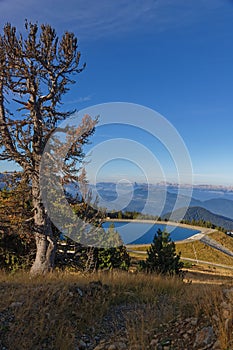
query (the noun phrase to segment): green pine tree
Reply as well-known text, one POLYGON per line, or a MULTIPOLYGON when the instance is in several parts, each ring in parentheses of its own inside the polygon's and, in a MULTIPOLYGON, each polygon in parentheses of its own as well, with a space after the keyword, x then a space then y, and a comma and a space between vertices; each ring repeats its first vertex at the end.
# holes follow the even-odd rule
POLYGON ((171 241, 170 234, 166 230, 162 232, 159 228, 154 237, 153 242, 147 252, 148 255, 146 261, 142 261, 141 267, 148 272, 153 272, 164 275, 181 275, 183 264, 180 260, 181 253, 176 254, 175 242, 171 241))

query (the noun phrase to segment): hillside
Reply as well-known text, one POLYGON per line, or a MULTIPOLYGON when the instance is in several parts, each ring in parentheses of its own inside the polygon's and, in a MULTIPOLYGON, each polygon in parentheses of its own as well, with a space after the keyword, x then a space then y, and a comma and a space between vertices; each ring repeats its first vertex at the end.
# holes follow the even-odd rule
POLYGON ((225 285, 230 282, 230 277, 218 280, 212 278, 211 274, 199 276, 195 283, 184 283, 179 279, 165 278, 151 274, 134 274, 114 272, 109 273, 93 274, 85 276, 70 273, 45 276, 33 280, 26 274, 14 274, 7 276, 0 272, 0 288, 2 295, 0 302, 0 316, 1 320, 0 335, 0 349, 29 349, 42 350, 67 349, 71 350, 84 349, 92 350, 161 349, 172 349, 176 350, 189 349, 207 349, 206 342, 208 340, 208 349, 232 349, 233 339, 233 334, 225 328, 225 324, 231 324, 231 319, 229 313, 232 303, 232 288, 225 285), (218 285, 220 281, 224 286, 218 285))
POLYGON ((185 258, 192 259, 194 264, 201 265, 203 264, 199 262, 207 262, 215 264, 220 264, 228 266, 233 266, 233 257, 231 257, 218 250, 217 250, 201 241, 196 240, 192 242, 182 243, 177 242, 176 244, 176 248, 177 252, 181 252, 181 256, 185 259, 185 258))
POLYGON ((177 209, 184 207, 190 202, 189 207, 201 207, 215 214, 229 218, 233 220, 233 207, 232 192, 220 191, 214 191, 214 188, 207 189, 203 190, 203 189, 194 188, 193 197, 190 199, 187 195, 189 191, 184 189, 178 194, 179 188, 170 186, 139 184, 135 184, 133 188, 126 184, 116 187, 116 184, 109 182, 101 183, 97 184, 96 188, 99 198, 100 198, 99 205, 107 208, 110 210, 115 210, 122 209, 125 211, 137 211, 152 215, 164 215, 172 211, 175 205, 177 209))
POLYGON ((213 213, 208 210, 201 207, 189 207, 184 217, 183 216, 183 210, 179 209, 173 212, 174 213, 169 213, 163 216, 163 219, 171 219, 174 221, 179 221, 182 219, 186 220, 191 222, 193 220, 197 221, 202 220, 208 222, 210 222, 216 226, 219 226, 224 228, 229 231, 233 230, 233 220, 227 217, 219 215, 213 213))
MULTIPOLYGON (((187 195, 174 193, 167 191, 166 186, 161 186, 142 184, 135 184, 132 192, 132 187, 122 183, 118 188, 115 183, 98 183, 95 187, 99 197, 99 205, 106 208, 110 211, 112 210, 135 211, 157 216, 163 215, 173 210, 175 203, 177 208, 181 208, 185 206, 189 203, 190 199, 187 195)), ((195 206, 201 206, 201 201, 192 198, 190 205, 195 206)))
POLYGON ((233 220, 233 201, 231 200, 219 198, 215 198, 203 202, 202 206, 213 213, 227 217, 233 220))
MULTIPOLYGON (((202 188, 194 187, 193 193, 191 199, 189 198, 188 194, 190 195, 190 188, 184 188, 180 190, 178 186, 174 186, 143 184, 136 183, 132 186, 126 183, 118 184, 111 182, 100 182, 95 185, 90 185, 90 187, 93 192, 94 196, 97 195, 99 199, 99 206, 102 207, 107 208, 108 211, 117 210, 142 212, 149 215, 160 216, 164 215, 173 211, 175 204, 177 209, 186 207, 189 202, 189 207, 201 207, 215 214, 229 218, 233 220, 233 199, 232 190, 221 190, 213 187, 207 188, 202 188)), ((75 184, 70 184, 66 189, 71 195, 76 196, 79 191, 79 187, 75 184)), ((0 190, 4 185, 4 177, 6 174, 0 174, 0 190)), ((10 173, 7 175, 10 177, 10 173)))

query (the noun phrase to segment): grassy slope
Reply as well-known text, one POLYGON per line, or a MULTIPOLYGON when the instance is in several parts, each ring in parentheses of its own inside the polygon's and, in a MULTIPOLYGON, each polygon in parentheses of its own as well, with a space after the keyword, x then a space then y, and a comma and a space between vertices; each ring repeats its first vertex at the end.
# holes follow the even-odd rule
POLYGON ((185 258, 197 259, 214 263, 219 264, 229 265, 233 265, 233 258, 211 247, 210 247, 203 243, 199 241, 193 241, 195 242, 185 243, 178 243, 176 244, 176 248, 177 252, 181 252, 181 256, 185 258))
MULTIPOLYGON (((218 333, 218 338, 224 350, 233 340, 232 332, 229 336, 224 329, 224 324, 221 317, 222 310, 220 306, 224 298, 223 287, 215 285, 197 284, 184 284, 179 280, 151 275, 122 273, 118 272, 106 274, 94 274, 87 276, 60 274, 32 280, 28 275, 7 276, 0 273, 0 289, 1 293, 0 306, 1 325, 0 330, 0 349, 2 344, 8 349, 59 350, 77 350, 77 339, 83 334, 95 334, 101 328, 102 318, 110 313, 114 317, 113 308, 126 304, 132 308, 125 325, 128 349, 147 349, 154 335, 167 329, 170 337, 175 343, 181 340, 175 333, 171 336, 171 326, 167 323, 172 320, 180 320, 189 317, 198 317, 198 327, 211 324, 218 333), (96 289, 91 288, 90 282, 99 280, 103 283, 96 289), (12 308, 12 302, 17 302, 21 304, 12 308), (80 289, 84 295, 80 297, 80 289), (166 325, 161 328, 162 324, 166 325)), ((193 343, 197 331, 193 329, 189 335, 193 343)), ((177 344, 174 349, 191 348, 186 346, 177 344)), ((161 338, 168 337, 165 333, 161 338)), ((109 341, 109 335, 106 336, 109 341)))
MULTIPOLYGON (((177 252, 180 251, 182 256, 187 258, 198 259, 207 261, 218 264, 230 265, 231 267, 233 264, 233 258, 211 247, 210 247, 199 241, 183 243, 176 243, 177 252)), ((216 231, 208 235, 212 238, 233 252, 233 238, 228 236, 222 232, 216 231)))
MULTIPOLYGON (((211 247, 210 247, 199 241, 192 241, 194 242, 180 243, 176 243, 176 248, 177 252, 181 252, 182 257, 186 258, 197 259, 219 264, 229 265, 233 266, 233 258, 211 247)), ((209 237, 212 238, 227 248, 233 251, 233 238, 228 236, 221 232, 217 231, 210 234, 209 237)), ((146 251, 150 245, 135 245, 129 248, 136 251, 146 251)), ((146 256, 144 255, 135 253, 131 253, 131 256, 142 259, 146 256)))
MULTIPOLYGON (((165 279, 158 276, 139 274, 129 274, 121 272, 106 274, 94 274, 86 276, 71 274, 56 274, 42 278, 32 279, 26 274, 9 276, 0 272, 0 290, 1 294, 0 303, 0 349, 3 345, 10 349, 22 349, 73 350, 77 348, 76 338, 83 334, 93 334, 93 328, 97 334, 103 328, 101 323, 102 318, 111 313, 113 308, 123 304, 136 305, 134 314, 131 314, 125 326, 127 335, 128 348, 133 348, 137 346, 141 349, 147 348, 158 327, 162 324, 166 323, 180 315, 181 319, 203 315, 204 322, 212 323, 216 332, 220 330, 218 338, 224 350, 233 344, 233 333, 229 334, 225 331, 222 313, 221 303, 224 299, 223 287, 214 284, 208 285, 205 276, 203 284, 183 284, 180 280, 172 279, 165 279), (90 287, 90 282, 99 280, 102 282, 102 287, 94 289, 90 287), (11 307, 13 302, 18 302, 19 306, 11 307), (83 296, 79 293, 78 288, 82 290, 83 296), (108 288, 103 287, 104 283, 108 288)), ((181 251, 183 256, 202 260, 229 265, 233 265, 233 259, 205 245, 198 241, 187 243, 176 243, 177 251, 181 251), (193 246, 196 252, 195 256, 193 246)), ((220 232, 213 232, 211 237, 225 246, 233 251, 233 238, 227 236, 220 232)), ((149 246, 137 247, 132 249, 146 250, 149 246)))
POLYGON ((222 232, 217 231, 212 233, 209 236, 227 248, 233 252, 233 237, 231 237, 227 235, 222 232))
MULTIPOLYGON (((108 313, 111 307, 127 303, 132 304, 147 304, 156 307, 158 297, 165 294, 169 300, 182 293, 184 286, 180 280, 164 280, 158 276, 130 275, 126 273, 94 274, 83 276, 76 274, 61 274, 31 280, 29 275, 25 274, 9 276, 0 273, 0 289, 1 293, 0 304, 0 315, 1 319, 0 330, 0 348, 5 345, 7 349, 60 350, 75 349, 75 337, 81 334, 93 333, 93 326, 97 334, 101 329, 101 318, 108 313), (94 288, 89 285, 94 281, 102 281, 102 286, 97 284, 94 288), (15 302, 20 304, 15 307, 11 305, 15 302), (10 315, 10 322, 6 322, 10 315), (14 315, 14 322, 11 316, 14 315)), ((172 314, 172 309, 164 317, 165 322, 172 314)))
MULTIPOLYGON (((217 315, 223 311, 219 307, 223 298, 223 287, 217 286, 216 277, 211 280, 210 275, 191 275, 191 279, 195 282, 187 285, 176 279, 165 279, 158 276, 139 274, 129 274, 121 272, 106 274, 94 274, 86 276, 71 274, 56 274, 43 278, 31 279, 27 274, 5 275, 0 272, 0 318, 2 322, 0 326, 0 347, 5 346, 10 349, 22 349, 73 350, 77 348, 77 339, 83 334, 88 334, 90 329, 90 337, 99 333, 103 327, 101 319, 110 313, 113 318, 112 310, 123 305, 135 305, 126 323, 127 344, 128 348, 133 348, 137 345, 142 349, 146 349, 161 323, 166 324, 172 319, 194 317, 203 314, 206 318, 200 321, 211 319, 212 315, 217 315), (99 280, 102 282, 102 287, 90 288, 90 282, 99 280), (20 304, 15 307, 10 306, 15 302, 20 304), (78 292, 79 287, 84 295, 78 292), (213 305, 214 297, 216 300, 213 305)), ((229 265, 233 265, 233 259, 205 245, 198 241, 187 243, 176 243, 177 251, 181 251, 182 256, 202 260, 229 265)), ((216 330, 221 330, 218 337, 223 349, 233 341, 233 334, 231 339, 224 329, 221 316, 216 323, 216 316, 213 325, 216 330)), ((209 236, 233 251, 233 239, 220 232, 214 232, 209 236)), ((130 247, 136 250, 147 250, 149 245, 130 247)), ((220 281, 221 275, 218 282, 223 283, 230 283, 229 277, 220 281)), ((108 339, 110 335, 106 334, 104 339, 108 339)), ((146 255, 137 255, 142 259, 146 255)), ((184 346, 178 344, 176 349, 184 346)), ((191 334, 195 335, 195 328, 191 334)), ((175 336, 174 342, 178 341, 175 336)))

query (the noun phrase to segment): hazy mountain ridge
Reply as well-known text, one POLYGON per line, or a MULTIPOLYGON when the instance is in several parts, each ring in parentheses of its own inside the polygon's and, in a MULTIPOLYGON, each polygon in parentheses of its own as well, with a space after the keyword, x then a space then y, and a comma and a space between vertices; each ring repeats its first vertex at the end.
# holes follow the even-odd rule
POLYGON ((225 199, 217 198, 218 199, 213 199, 202 202, 204 203, 204 208, 216 214, 225 216, 230 218, 233 219, 233 201, 225 199))
MULTIPOLYGON (((129 197, 130 200, 124 210, 135 211, 144 211, 144 213, 155 215, 165 215, 173 210, 176 202, 177 207, 175 209, 183 208, 189 202, 189 198, 182 189, 178 195, 178 189, 176 186, 176 191, 170 192, 172 191, 171 186, 167 189, 165 186, 157 185, 134 184, 133 189, 132 198, 129 197), (168 191, 170 187, 171 191, 168 191)), ((206 200, 197 199, 192 195, 189 207, 201 207, 210 211, 218 215, 221 215, 233 219, 233 200, 224 198, 221 197, 225 195, 225 189, 221 194, 218 190, 217 197, 206 200)), ((96 189, 100 199, 100 206, 104 199, 107 204, 109 209, 113 210, 114 209, 118 210, 118 208, 114 208, 115 203, 111 203, 111 201, 117 199, 118 194, 123 196, 121 197, 125 199, 129 194, 126 189, 131 187, 126 185, 122 185, 122 189, 125 186, 125 192, 117 193, 117 188, 115 183, 102 183, 97 184, 96 189)), ((204 190, 204 198, 208 197, 209 195, 214 196, 211 192, 216 188, 212 186, 208 189, 203 190, 203 186, 201 186, 201 191, 204 190)))
MULTIPOLYGON (((192 196, 190 202, 190 197, 191 189, 190 185, 182 185, 161 183, 157 184, 152 184, 136 183, 132 184, 128 183, 100 182, 95 185, 89 185, 95 196, 96 194, 99 198, 99 206, 105 207, 109 210, 135 211, 153 215, 163 216, 170 212, 178 210, 184 207, 189 203, 189 207, 202 208, 215 216, 207 215, 207 212, 198 210, 198 214, 203 213, 203 218, 198 216, 199 219, 212 222, 218 226, 220 226, 221 217, 231 220, 233 220, 233 187, 206 185, 194 185, 192 196), (216 219, 216 214, 219 220, 216 219), (201 200, 203 198, 206 200, 201 200)), ((70 193, 75 195, 79 190, 77 184, 70 184, 70 193)), ((4 177, 7 175, 0 173, 0 187, 4 187, 4 177)), ((189 210, 187 216, 192 212, 189 210)))
POLYGON ((189 207, 185 215, 183 217, 183 213, 182 209, 179 209, 171 213, 169 213, 163 216, 162 219, 170 219, 174 221, 180 221, 181 219, 186 220, 190 222, 193 220, 197 221, 202 220, 208 222, 210 222, 216 226, 219 226, 224 228, 230 231, 233 230, 233 220, 227 217, 219 215, 213 213, 208 210, 201 207, 189 207))

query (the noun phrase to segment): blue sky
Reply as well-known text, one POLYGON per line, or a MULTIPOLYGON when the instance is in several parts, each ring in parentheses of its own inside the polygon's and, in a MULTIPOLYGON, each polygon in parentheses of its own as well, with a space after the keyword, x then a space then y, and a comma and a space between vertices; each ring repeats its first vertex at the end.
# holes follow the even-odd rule
MULTIPOLYGON (((159 112, 175 127, 183 139, 189 151, 193 166, 194 183, 233 185, 233 140, 232 136, 233 124, 233 1, 229 0, 122 0, 116 1, 102 0, 98 1, 90 0, 53 1, 19 0, 0 0, 0 17, 1 29, 7 21, 22 29, 25 17, 29 20, 48 23, 54 26, 59 34, 66 30, 74 31, 79 39, 79 47, 82 54, 82 61, 87 63, 86 69, 78 76, 77 83, 66 97, 65 104, 71 108, 75 107, 79 110, 97 104, 118 101, 134 103, 148 107, 159 112)), ((112 127, 99 129, 93 139, 93 146, 110 138, 125 137, 131 138, 153 151, 153 142, 146 138, 136 130, 121 130, 112 127)), ((140 179, 141 170, 135 171, 134 165, 118 159, 114 162, 104 165, 99 174, 99 180, 110 179, 116 174, 115 179, 120 179, 122 173, 140 179)), ((162 169, 169 181, 173 179, 173 167, 161 164, 162 169)), ((11 169, 6 163, 1 163, 0 171, 11 169)))

